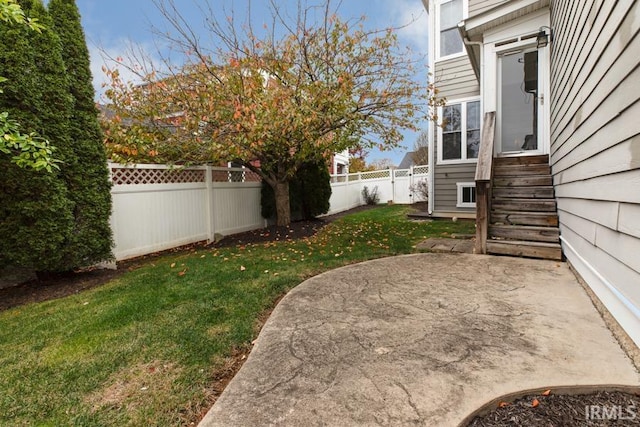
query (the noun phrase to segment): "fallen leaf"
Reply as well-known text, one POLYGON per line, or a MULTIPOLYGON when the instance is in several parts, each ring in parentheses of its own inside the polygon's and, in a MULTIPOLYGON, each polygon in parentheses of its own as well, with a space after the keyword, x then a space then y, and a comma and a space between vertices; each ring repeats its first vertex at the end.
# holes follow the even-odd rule
POLYGON ((500 402, 498 405, 498 407, 503 408, 509 405, 509 403, 507 402, 500 402))
POLYGON ((178 275, 179 276, 184 276, 186 274, 186 270, 183 270, 179 272, 178 275))
POLYGON ((245 267, 241 265, 240 267, 240 271, 244 271, 247 269, 245 267))
POLYGON ((534 408, 538 406, 539 406, 539 402, 538 399, 533 399, 532 403, 532 407, 534 408))
POLYGON ((175 267, 176 263, 175 262, 171 264, 170 267, 173 268, 175 267))
POLYGON ((549 396, 551 391, 550 389, 548 390, 547 390, 540 394, 542 394, 542 396, 549 396))

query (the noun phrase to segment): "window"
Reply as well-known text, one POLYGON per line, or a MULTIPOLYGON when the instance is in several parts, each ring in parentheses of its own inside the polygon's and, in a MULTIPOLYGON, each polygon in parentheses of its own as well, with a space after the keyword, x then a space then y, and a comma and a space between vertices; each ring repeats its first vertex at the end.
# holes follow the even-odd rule
POLYGON ((480 101, 474 100, 450 104, 443 107, 441 115, 443 123, 440 133, 441 133, 439 150, 440 156, 440 161, 464 161, 476 159, 478 156, 480 141, 480 101))
POLYGON ((467 207, 472 208, 476 206, 476 192, 475 183, 457 183, 457 202, 456 207, 460 207, 463 208, 467 207))
POLYGON ((245 182, 246 177, 245 176, 245 170, 244 172, 245 166, 240 162, 228 162, 227 165, 228 168, 242 168, 242 171, 238 170, 232 170, 228 171, 228 182, 245 182))
POLYGON ((463 0, 451 0, 443 1, 439 6, 439 41, 438 45, 439 49, 439 58, 462 53, 463 49, 463 43, 457 27, 458 23, 463 20, 463 0))

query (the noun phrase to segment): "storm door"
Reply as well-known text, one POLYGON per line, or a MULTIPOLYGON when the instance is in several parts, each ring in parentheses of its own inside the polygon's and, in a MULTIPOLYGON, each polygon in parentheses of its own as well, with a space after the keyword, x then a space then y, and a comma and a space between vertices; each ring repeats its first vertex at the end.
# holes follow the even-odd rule
POLYGON ((498 101, 499 151, 501 155, 518 154, 541 154, 542 132, 540 113, 545 110, 540 107, 544 101, 539 76, 540 64, 538 50, 534 49, 524 49, 503 53, 498 58, 498 101))

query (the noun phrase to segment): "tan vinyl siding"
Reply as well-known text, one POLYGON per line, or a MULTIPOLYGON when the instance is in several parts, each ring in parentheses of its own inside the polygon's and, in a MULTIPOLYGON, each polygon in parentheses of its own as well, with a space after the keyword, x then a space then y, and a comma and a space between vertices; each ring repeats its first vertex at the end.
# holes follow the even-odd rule
POLYGON ((468 9, 469 13, 469 17, 472 17, 507 2, 509 0, 469 0, 469 5, 468 9))
POLYGON ((640 344, 640 232, 640 96, 638 85, 640 79, 640 2, 628 0, 610 1, 569 2, 558 0, 552 2, 552 26, 555 30, 552 58, 551 105, 551 159, 564 251, 569 260, 636 343, 640 344))
POLYGON ((438 96, 447 98, 448 100, 452 100, 456 98, 462 98, 475 96, 479 96, 480 90, 478 81, 474 73, 470 61, 466 55, 460 57, 436 63, 434 76, 435 84, 439 91, 438 96))
POLYGON ((475 212, 475 208, 457 208, 457 182, 475 182, 476 163, 466 163, 464 164, 442 165, 436 165, 434 175, 434 198, 434 211, 449 212, 457 211, 466 212, 475 212))

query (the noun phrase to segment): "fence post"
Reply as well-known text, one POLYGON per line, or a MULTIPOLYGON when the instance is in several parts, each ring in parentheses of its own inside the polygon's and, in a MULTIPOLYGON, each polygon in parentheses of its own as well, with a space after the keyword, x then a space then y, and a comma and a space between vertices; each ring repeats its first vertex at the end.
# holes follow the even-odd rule
POLYGON ((391 184, 392 196, 392 203, 395 203, 395 169, 389 168, 389 176, 391 184))
POLYGON ((215 219, 213 203, 213 199, 212 170, 210 164, 205 167, 205 188, 206 196, 205 194, 206 206, 207 230, 207 237, 208 243, 214 242, 215 238, 215 219))
POLYGON ((413 188, 414 190, 414 167, 412 164, 409 169, 409 192, 410 204, 413 204, 415 201, 413 188))
POLYGON ((111 210, 109 219, 112 235, 114 245, 112 253, 116 261, 118 257, 117 251, 118 247, 118 235, 117 224, 115 218, 115 201, 116 197, 113 191, 114 186, 113 179, 113 167, 117 165, 109 161, 107 162, 108 172, 108 180, 111 185, 110 189, 111 205, 111 210))

